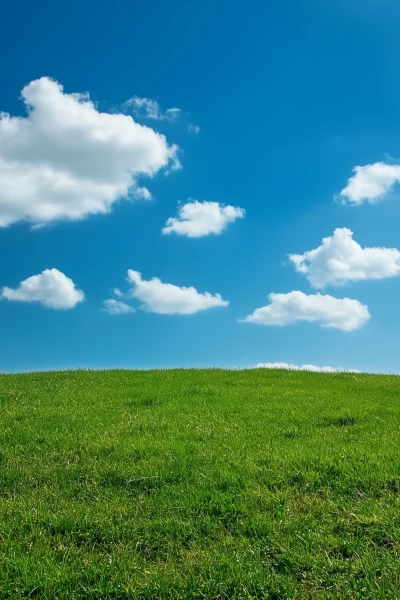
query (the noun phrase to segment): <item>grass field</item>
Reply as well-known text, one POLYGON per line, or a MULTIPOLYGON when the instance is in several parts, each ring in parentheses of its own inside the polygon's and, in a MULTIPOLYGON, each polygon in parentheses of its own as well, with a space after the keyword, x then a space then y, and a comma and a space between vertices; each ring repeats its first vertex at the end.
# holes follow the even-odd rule
POLYGON ((205 370, 148 371, 60 372, 0 376, 0 598, 81 599, 329 599, 400 599, 400 377, 351 374, 326 374, 262 370, 239 371, 205 370))

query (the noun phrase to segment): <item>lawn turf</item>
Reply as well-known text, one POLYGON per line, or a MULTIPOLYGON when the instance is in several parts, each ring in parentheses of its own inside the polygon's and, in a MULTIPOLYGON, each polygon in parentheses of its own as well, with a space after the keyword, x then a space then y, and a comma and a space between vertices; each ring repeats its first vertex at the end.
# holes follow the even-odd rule
POLYGON ((400 377, 351 374, 327 374, 260 369, 250 370, 85 371, 0 375, 0 599, 171 599, 391 599, 400 598, 400 377))

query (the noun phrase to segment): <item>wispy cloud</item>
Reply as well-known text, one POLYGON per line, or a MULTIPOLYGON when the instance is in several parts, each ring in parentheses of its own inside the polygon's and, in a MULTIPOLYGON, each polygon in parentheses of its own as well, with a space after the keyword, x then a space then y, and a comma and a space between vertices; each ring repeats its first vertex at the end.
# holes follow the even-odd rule
POLYGON ((135 309, 130 306, 124 302, 118 300, 112 299, 108 299, 103 302, 104 307, 103 311, 108 313, 114 315, 126 314, 135 312, 135 309))
POLYGON ((197 125, 193 124, 189 124, 188 129, 189 132, 194 134, 198 134, 200 131, 200 127, 197 125))
POLYGON ((157 100, 144 97, 134 96, 124 103, 124 108, 129 108, 137 115, 143 118, 158 120, 167 120, 172 121, 176 120, 181 113, 181 109, 176 107, 169 108, 164 111, 161 108, 157 100))

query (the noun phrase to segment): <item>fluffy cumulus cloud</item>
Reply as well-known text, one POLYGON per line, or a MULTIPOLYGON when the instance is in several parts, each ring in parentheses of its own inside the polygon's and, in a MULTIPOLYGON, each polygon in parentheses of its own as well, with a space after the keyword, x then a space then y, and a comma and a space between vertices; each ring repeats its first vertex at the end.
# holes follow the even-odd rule
POLYGON ((134 113, 141 117, 156 120, 168 120, 172 121, 176 119, 181 112, 181 109, 175 107, 162 111, 159 104, 156 100, 144 97, 134 96, 124 103, 124 106, 132 109, 134 113))
POLYGON ((164 168, 179 168, 177 146, 168 144, 166 138, 152 129, 136 123, 130 115, 99 112, 87 94, 65 94, 60 83, 44 77, 28 84, 22 91, 22 99, 27 110, 27 117, 13 117, 6 113, 0 113, 0 228, 24 220, 40 226, 60 219, 80 219, 92 214, 108 212, 115 201, 121 198, 149 198, 151 193, 137 182, 141 176, 151 177, 164 168))
POLYGON ((254 368, 276 369, 317 372, 328 373, 346 372, 353 373, 360 373, 360 371, 351 369, 337 369, 332 367, 326 366, 321 367, 310 364, 300 365, 284 363, 257 363, 254 368))
POLYGON ((186 204, 182 205, 179 209, 177 217, 172 217, 168 219, 162 233, 167 234, 175 233, 179 235, 190 237, 201 237, 213 234, 219 234, 231 223, 236 220, 245 216, 245 210, 239 207, 230 206, 230 205, 225 206, 217 202, 206 201, 202 202, 196 200, 192 200, 186 204))
POLYGON ((132 284, 131 296, 139 300, 142 304, 142 308, 150 312, 162 314, 192 314, 212 308, 217 307, 225 307, 229 305, 228 301, 223 300, 219 294, 212 295, 209 293, 200 293, 193 287, 181 287, 168 283, 164 283, 157 278, 152 279, 147 281, 142 279, 141 275, 138 271, 128 270, 128 281, 132 284))
POLYGON ((353 232, 346 228, 337 228, 332 235, 323 239, 320 246, 303 254, 293 254, 289 256, 297 271, 305 274, 310 283, 314 288, 321 289, 328 285, 342 285, 350 281, 370 279, 381 279, 398 275, 400 271, 400 253, 398 249, 373 247, 362 248, 353 238, 353 232))
POLYGON ((103 310, 108 313, 114 315, 126 314, 130 313, 135 312, 134 308, 125 303, 125 302, 113 299, 108 299, 103 302, 104 306, 103 310))
POLYGON ((303 321, 319 323, 323 327, 340 329, 346 331, 358 329, 369 320, 370 316, 367 306, 360 303, 359 301, 347 298, 340 299, 327 295, 316 294, 311 296, 299 291, 293 291, 286 294, 273 293, 269 295, 270 305, 256 309, 253 313, 245 318, 243 321, 268 326, 283 326, 291 323, 303 321))
POLYGON ((32 276, 20 283, 18 287, 14 289, 7 287, 2 288, 1 293, 1 297, 10 301, 31 302, 37 302, 47 307, 54 309, 69 309, 73 308, 85 298, 84 293, 75 286, 74 282, 63 273, 54 268, 45 270, 40 274, 32 276))
POLYGON ((354 175, 348 180, 347 185, 340 193, 340 197, 344 200, 354 205, 359 205, 366 201, 372 203, 379 201, 382 197, 392 189, 395 184, 400 182, 400 165, 393 165, 382 162, 361 166, 357 166, 353 169, 354 175))

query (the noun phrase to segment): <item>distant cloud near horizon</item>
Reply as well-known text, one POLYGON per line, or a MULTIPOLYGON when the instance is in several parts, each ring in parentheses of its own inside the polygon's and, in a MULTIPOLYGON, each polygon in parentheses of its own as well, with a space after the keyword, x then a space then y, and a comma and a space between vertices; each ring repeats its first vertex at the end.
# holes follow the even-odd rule
POLYGON ((132 286, 130 295, 140 301, 142 304, 141 308, 147 311, 161 314, 178 315, 176 314, 189 315, 215 307, 227 307, 230 303, 222 299, 221 294, 200 293, 193 287, 181 287, 168 283, 164 283, 159 279, 155 277, 150 280, 143 280, 140 273, 129 269, 128 274, 128 280, 132 286))
POLYGON ((316 294, 312 295, 307 295, 300 291, 293 291, 287 294, 279 293, 271 293, 268 297, 270 301, 269 305, 259 308, 245 318, 242 322, 247 323, 252 323, 267 326, 284 326, 292 323, 301 322, 319 323, 324 328, 333 328, 345 331, 351 331, 359 328, 367 322, 370 318, 368 307, 357 300, 346 298, 340 299, 327 295, 316 294))
POLYGON ((23 88, 21 95, 27 113, 26 117, 15 117, 0 111, 0 229, 24 220, 39 227, 59 220, 79 220, 91 215, 108 213, 118 199, 134 198, 148 200, 151 196, 149 190, 138 183, 141 177, 151 177, 163 169, 169 171, 180 168, 177 145, 168 144, 165 136, 136 122, 129 115, 99 112, 87 93, 65 93, 62 85, 46 76, 31 82, 23 88))
POLYGON ((340 372, 355 373, 361 373, 361 371, 352 369, 339 369, 327 366, 320 367, 310 364, 300 365, 284 363, 258 363, 252 368, 277 369, 287 370, 316 372, 327 373, 336 373, 340 372))
POLYGON ((0 291, 0 297, 9 301, 30 302, 37 302, 49 308, 62 310, 71 309, 84 300, 85 296, 82 290, 77 289, 73 281, 64 274, 55 268, 45 270, 40 274, 32 276, 21 282, 18 287, 14 289, 7 287, 3 287, 0 291))
POLYGON ((340 286, 352 281, 358 281, 372 279, 381 279, 400 275, 400 251, 393 248, 368 247, 362 248, 353 238, 353 232, 346 228, 336 228, 332 236, 324 238, 320 246, 303 254, 289 254, 289 260, 294 264, 296 271, 305 274, 312 287, 320 290, 328 285, 340 286))
POLYGON ((189 202, 180 206, 178 212, 178 216, 168 218, 165 226, 161 232, 165 235, 173 233, 192 238, 201 237, 213 234, 218 235, 231 223, 238 219, 244 218, 245 214, 245 210, 241 208, 228 205, 224 205, 217 202, 205 201, 201 202, 190 198, 189 202))

